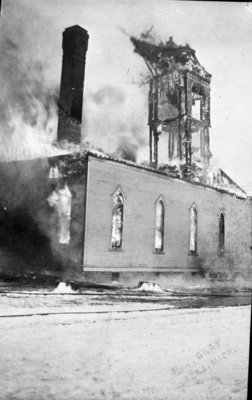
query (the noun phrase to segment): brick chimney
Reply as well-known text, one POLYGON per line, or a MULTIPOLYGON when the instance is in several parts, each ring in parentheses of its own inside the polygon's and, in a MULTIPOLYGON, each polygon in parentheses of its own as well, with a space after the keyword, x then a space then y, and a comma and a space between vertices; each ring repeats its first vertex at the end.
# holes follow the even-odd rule
POLYGON ((70 142, 76 143, 80 143, 81 139, 82 108, 83 104, 83 95, 84 79, 86 55, 89 36, 87 31, 76 24, 75 26, 64 29, 62 46, 63 50, 63 56, 59 104, 58 132, 57 137, 58 141, 66 139, 70 142))

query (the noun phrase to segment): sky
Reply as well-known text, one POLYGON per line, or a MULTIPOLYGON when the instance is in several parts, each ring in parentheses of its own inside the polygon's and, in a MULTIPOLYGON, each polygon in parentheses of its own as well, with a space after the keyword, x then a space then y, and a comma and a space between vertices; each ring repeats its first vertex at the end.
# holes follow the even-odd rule
POLYGON ((1 24, 0 59, 0 81, 2 92, 0 103, 0 158, 19 158, 21 151, 29 156, 38 154, 56 139, 57 115, 56 101, 60 82, 62 51, 62 32, 67 27, 78 24, 87 30, 90 36, 86 62, 82 135, 83 141, 103 150, 113 152, 121 145, 134 147, 138 152, 138 161, 148 160, 148 136, 147 117, 148 85, 144 84, 147 71, 143 60, 136 54, 127 34, 138 36, 152 26, 158 38, 166 42, 171 35, 178 45, 187 43, 195 50, 198 60, 212 76, 211 91, 211 116, 210 147, 213 154, 212 164, 223 169, 226 173, 250 194, 252 194, 252 63, 252 11, 244 3, 226 2, 145 0, 3 0, 1 24))

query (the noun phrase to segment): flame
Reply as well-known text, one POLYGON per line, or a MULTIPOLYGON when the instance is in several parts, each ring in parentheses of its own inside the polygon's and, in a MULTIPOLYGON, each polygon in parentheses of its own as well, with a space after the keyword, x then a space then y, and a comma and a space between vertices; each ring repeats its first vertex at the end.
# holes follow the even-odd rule
MULTIPOLYGON (((7 161, 27 159, 53 155, 57 155, 59 151, 52 143, 56 139, 57 125, 57 104, 58 90, 57 86, 48 80, 48 67, 45 62, 33 54, 34 46, 38 40, 35 31, 32 33, 33 41, 30 43, 31 38, 29 28, 24 20, 24 14, 19 15, 14 7, 9 4, 6 7, 5 13, 9 13, 12 23, 7 22, 1 26, 0 57, 0 84, 1 88, 0 107, 0 157, 2 161, 7 161)), ((34 20, 38 19, 38 14, 34 11, 34 20)), ((39 35, 39 23, 38 28, 37 35, 39 35)), ((29 11, 32 18, 30 8, 29 11)))

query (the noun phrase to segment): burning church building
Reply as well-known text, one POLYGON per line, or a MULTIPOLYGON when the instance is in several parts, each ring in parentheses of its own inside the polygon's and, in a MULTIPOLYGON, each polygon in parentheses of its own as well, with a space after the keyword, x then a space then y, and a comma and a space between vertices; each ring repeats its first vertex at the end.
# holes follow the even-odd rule
MULTIPOLYGON (((251 198, 221 170, 214 170, 210 164, 210 92, 211 76, 201 65, 189 45, 179 46, 171 38, 165 43, 155 44, 143 35, 139 39, 131 37, 135 51, 145 60, 149 73, 149 164, 142 165, 95 151, 80 150, 54 156, 21 161, 0 162, 1 191, 0 196, 0 272, 2 276, 19 276, 25 273, 56 275, 62 279, 71 278, 86 282, 107 283, 113 280, 127 284, 137 284, 140 280, 169 281, 173 274, 194 274, 232 279, 240 275, 246 278, 250 276, 251 262, 251 198)), ((59 102, 58 141, 79 144, 81 140, 82 110, 85 66, 89 35, 86 30, 74 25, 63 32, 63 61, 59 102)))

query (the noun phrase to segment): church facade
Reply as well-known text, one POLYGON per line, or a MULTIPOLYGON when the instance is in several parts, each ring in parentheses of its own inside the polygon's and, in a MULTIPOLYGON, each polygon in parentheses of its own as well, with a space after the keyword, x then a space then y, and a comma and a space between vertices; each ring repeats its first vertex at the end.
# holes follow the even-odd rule
POLYGON ((249 266, 251 261, 250 247, 251 229, 251 204, 250 200, 224 193, 212 188, 190 183, 184 180, 173 178, 153 170, 88 155, 87 199, 86 204, 87 209, 85 225, 84 256, 83 262, 85 271, 138 272, 175 273, 182 272, 203 273, 219 272, 229 275, 249 266))

